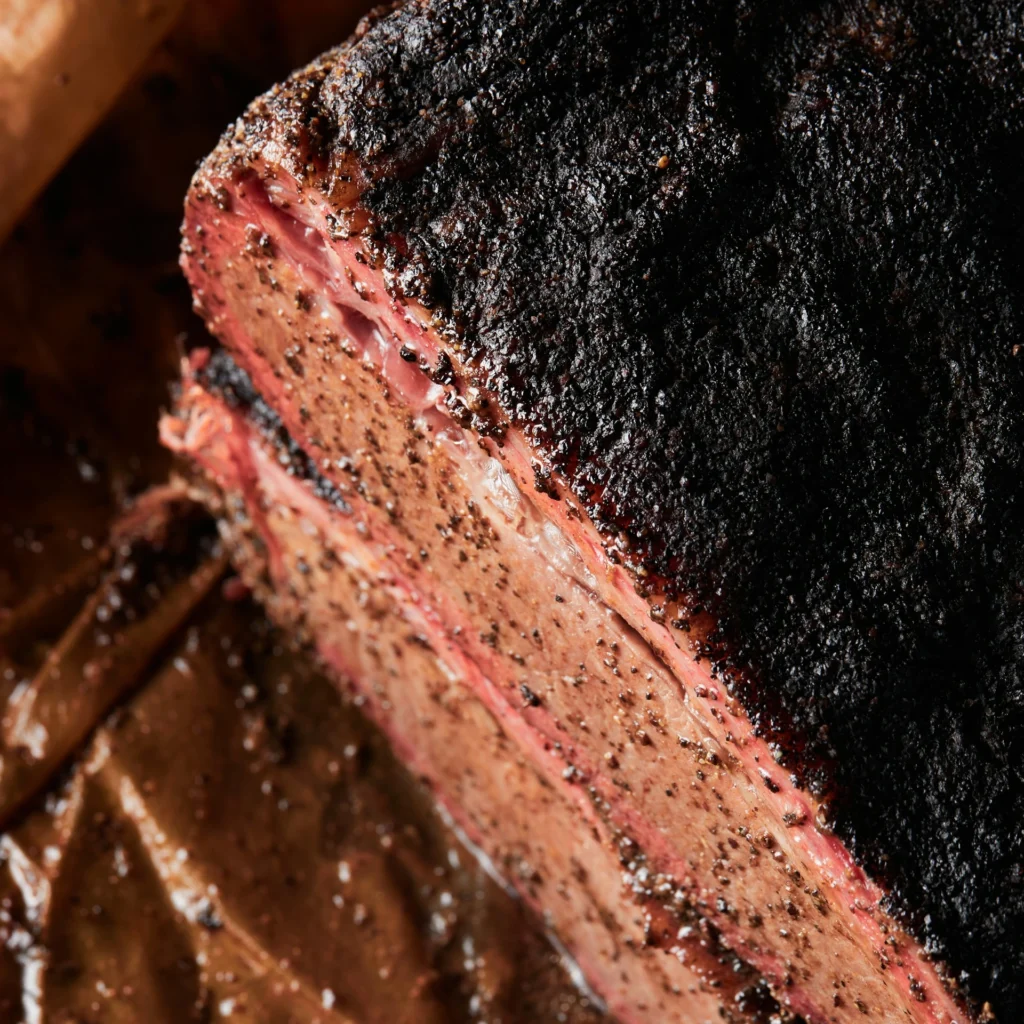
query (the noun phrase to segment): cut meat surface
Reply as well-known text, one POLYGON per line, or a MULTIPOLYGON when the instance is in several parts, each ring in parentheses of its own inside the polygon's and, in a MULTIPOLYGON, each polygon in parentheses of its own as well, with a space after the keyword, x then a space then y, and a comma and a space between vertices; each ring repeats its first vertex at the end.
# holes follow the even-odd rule
POLYGON ((187 201, 183 263, 201 311, 224 349, 190 356, 178 409, 162 423, 164 441, 199 465, 247 577, 279 618, 301 628, 498 869, 549 921, 622 1021, 766 1020, 793 1013, 810 1022, 1012 1020, 1022 1006, 1017 661, 1022 551, 1014 513, 1024 416, 1016 342, 1023 305, 1011 247, 1022 240, 1017 33, 1005 6, 931 13, 927 5, 705 5, 418 0, 366 23, 354 39, 255 103, 200 171, 187 201))

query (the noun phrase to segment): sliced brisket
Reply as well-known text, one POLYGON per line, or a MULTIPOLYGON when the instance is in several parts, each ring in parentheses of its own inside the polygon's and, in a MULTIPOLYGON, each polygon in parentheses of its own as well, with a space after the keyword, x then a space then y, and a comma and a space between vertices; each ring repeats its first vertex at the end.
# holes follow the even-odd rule
POLYGON ((760 1014, 765 979, 778 1003, 812 1021, 959 1021, 1024 1017, 1024 335, 1024 4, 573 0, 408 0, 252 106, 198 173, 187 203, 184 265, 209 326, 231 355, 193 356, 178 414, 163 424, 166 441, 196 459, 226 498, 225 521, 251 579, 281 617, 301 625, 481 846, 549 919, 623 1019, 662 1022, 760 1014))

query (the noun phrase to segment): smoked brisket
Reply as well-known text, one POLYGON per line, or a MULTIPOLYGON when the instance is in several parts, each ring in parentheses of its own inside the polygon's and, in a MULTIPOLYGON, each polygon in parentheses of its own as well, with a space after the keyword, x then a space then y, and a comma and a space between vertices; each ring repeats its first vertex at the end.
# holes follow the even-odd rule
MULTIPOLYGON (((702 2, 698 0, 410 0, 367 21, 353 39, 256 102, 200 170, 187 203, 184 264, 207 322, 231 355, 193 358, 179 419, 164 432, 229 492, 243 493, 238 474, 200 456, 216 434, 188 432, 200 406, 206 423, 240 424, 261 401, 282 423, 252 427, 267 451, 294 452, 287 470, 340 518, 360 499, 386 524, 385 497, 366 498, 337 435, 340 364, 322 355, 331 346, 372 367, 380 391, 365 387, 367 444, 374 446, 370 409, 395 400, 410 419, 435 405, 512 475, 540 517, 598 539, 573 578, 606 601, 598 564, 621 576, 645 603, 647 626, 622 596, 617 612, 714 725, 726 705, 747 724, 752 761, 740 765, 787 822, 845 849, 881 893, 872 921, 897 939, 873 953, 883 972, 906 971, 907 998, 863 1008, 872 1020, 964 1021, 994 1012, 1006 1023, 1024 1018, 1024 27, 1024 4, 1008 2, 702 2), (704 682, 683 677, 681 651, 704 682), (534 473, 527 489, 512 463, 534 473)), ((860 998, 837 989, 832 1007, 813 989, 798 944, 773 967, 766 933, 736 902, 736 881, 696 914, 765 979, 780 1004, 817 1020, 855 1020, 860 998)), ((675 786, 687 741, 647 725, 662 760, 620 780, 627 788, 675 786)), ((528 723, 549 711, 545 687, 525 673, 511 693, 528 723)), ((496 623, 491 647, 503 651, 506 633, 540 628, 539 622, 496 623)), ((587 731, 560 711, 567 744, 587 731)), ((419 539, 408 558, 436 557, 419 539)), ((439 589, 470 586, 439 576, 439 589)))

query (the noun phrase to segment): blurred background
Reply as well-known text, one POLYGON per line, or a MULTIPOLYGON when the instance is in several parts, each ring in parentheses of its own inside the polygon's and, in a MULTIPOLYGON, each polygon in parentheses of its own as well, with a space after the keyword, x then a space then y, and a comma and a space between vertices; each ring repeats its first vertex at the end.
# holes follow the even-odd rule
POLYGON ((387 1021, 584 1022, 598 1019, 542 931, 445 828, 427 792, 395 762, 375 732, 266 621, 225 564, 212 522, 163 487, 173 469, 156 436, 156 418, 169 401, 183 345, 203 334, 176 262, 182 199, 197 163, 251 98, 349 33, 368 5, 356 0, 0 0, 0 814, 0 1022, 387 1021))

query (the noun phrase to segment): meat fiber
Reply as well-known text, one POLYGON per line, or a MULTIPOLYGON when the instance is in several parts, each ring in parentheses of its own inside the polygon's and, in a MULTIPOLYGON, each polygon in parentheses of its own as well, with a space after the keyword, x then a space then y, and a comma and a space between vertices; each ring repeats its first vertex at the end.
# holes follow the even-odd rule
POLYGON ((1024 796, 1020 771, 1024 698, 1024 399, 1020 249, 1024 236, 1021 4, 815 3, 415 0, 375 17, 354 38, 255 103, 199 171, 187 202, 183 261, 200 309, 225 349, 191 356, 180 406, 163 436, 207 471, 244 570, 279 617, 301 626, 502 872, 548 919, 623 1020, 669 1022, 793 1012, 810 1021, 955 1021, 1024 1014, 1024 796))

